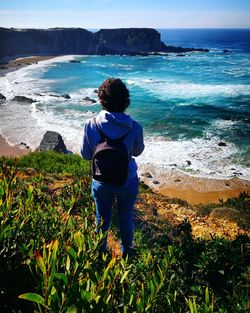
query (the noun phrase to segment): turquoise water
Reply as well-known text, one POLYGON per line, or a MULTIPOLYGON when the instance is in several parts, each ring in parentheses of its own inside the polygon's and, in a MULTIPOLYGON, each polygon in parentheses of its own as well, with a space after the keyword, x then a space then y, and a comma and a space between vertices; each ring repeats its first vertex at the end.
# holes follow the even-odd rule
MULTIPOLYGON (((230 178, 233 174, 250 180, 249 161, 250 105, 250 66, 249 31, 243 30, 234 36, 229 31, 185 30, 161 30, 163 40, 168 40, 168 44, 211 48, 210 53, 188 53, 183 57, 175 55, 141 57, 121 56, 85 56, 65 57, 40 63, 11 74, 5 78, 3 92, 10 96, 25 90, 25 94, 39 101, 29 107, 29 115, 26 107, 19 108, 19 117, 22 116, 24 125, 19 120, 19 128, 10 132, 10 121, 2 124, 0 131, 13 143, 26 140, 31 146, 35 146, 37 141, 47 129, 56 130, 62 133, 70 148, 78 151, 82 127, 87 119, 95 115, 100 109, 99 103, 91 104, 83 99, 87 96, 98 101, 95 89, 108 77, 118 77, 125 81, 131 93, 131 105, 127 112, 143 125, 147 146, 145 153, 138 161, 142 164, 147 164, 168 170, 174 162, 178 170, 197 176, 230 178), (71 96, 70 101, 52 96, 66 94, 71 96), (77 59, 82 63, 69 63, 70 59, 77 59), (223 49, 231 49, 233 53, 223 53, 223 49), (187 160, 191 161, 191 166, 187 164, 187 160), (218 145, 221 141, 225 145, 218 145)), ((9 110, 15 111, 18 105, 9 103, 9 110)))

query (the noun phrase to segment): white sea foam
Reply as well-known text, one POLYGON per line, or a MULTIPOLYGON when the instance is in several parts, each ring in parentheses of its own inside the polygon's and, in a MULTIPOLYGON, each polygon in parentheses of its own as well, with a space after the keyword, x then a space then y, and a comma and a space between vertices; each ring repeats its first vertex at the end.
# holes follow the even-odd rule
POLYGON ((33 64, 10 73, 5 76, 0 78, 0 92, 6 96, 7 101, 1 104, 0 117, 0 132, 7 140, 12 145, 18 145, 21 141, 25 141, 32 149, 36 149, 40 142, 44 133, 48 130, 58 131, 64 138, 68 148, 78 152, 82 134, 82 127, 85 121, 94 114, 87 110, 83 111, 72 110, 69 109, 71 103, 78 103, 80 107, 94 105, 83 100, 84 97, 97 98, 93 88, 82 89, 72 94, 70 100, 66 100, 59 95, 51 91, 53 86, 56 82, 55 80, 41 79, 41 73, 55 66, 55 62, 66 62, 76 57, 74 56, 64 56, 55 58, 51 60, 42 61, 37 64, 33 64), (19 103, 11 101, 15 95, 22 95, 38 101, 32 104, 24 103, 19 103))
POLYGON ((234 144, 226 142, 226 146, 219 146, 220 139, 214 137, 210 139, 198 139, 174 141, 168 141, 158 137, 159 138, 147 138, 144 152, 138 159, 138 163, 141 165, 151 165, 158 168, 159 172, 166 170, 173 170, 199 177, 203 177, 227 179, 238 173, 241 178, 250 179, 250 170, 240 165, 235 164, 234 156, 238 151, 237 147, 234 144))
POLYGON ((88 112, 82 112, 86 114, 79 115, 77 119, 71 119, 67 118, 67 112, 55 115, 53 111, 49 111, 44 107, 38 110, 35 103, 29 104, 19 104, 15 102, 7 102, 1 106, 3 106, 0 112, 0 117, 1 123, 0 128, 0 132, 7 140, 12 145, 17 145, 23 141, 33 149, 37 148, 45 132, 49 130, 59 132, 63 137, 68 149, 72 150, 75 152, 79 151, 82 133, 82 128, 85 122, 89 117, 95 115, 88 112))
POLYGON ((174 98, 185 98, 185 99, 197 97, 218 96, 229 96, 250 95, 250 85, 246 85, 218 84, 199 84, 187 82, 178 82, 170 81, 136 78, 126 80, 128 85, 132 85, 137 86, 145 90, 151 94, 156 96, 162 100, 174 98))

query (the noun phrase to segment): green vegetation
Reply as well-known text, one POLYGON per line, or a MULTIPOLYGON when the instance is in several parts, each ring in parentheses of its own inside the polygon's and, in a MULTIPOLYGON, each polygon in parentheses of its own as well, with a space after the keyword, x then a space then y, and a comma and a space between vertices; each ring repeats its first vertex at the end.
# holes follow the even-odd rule
POLYGON ((191 226, 186 219, 172 232, 169 227, 161 238, 151 236, 150 223, 144 225, 137 219, 135 238, 136 255, 130 261, 108 255, 99 255, 99 249, 104 235, 95 231, 94 205, 91 196, 89 164, 76 156, 58 155, 54 153, 35 153, 18 160, 0 159, 0 308, 0 312, 87 312, 189 312, 193 313, 232 312, 249 312, 250 256, 249 252, 250 240, 247 236, 242 235, 231 241, 219 238, 208 240, 193 240, 191 226), (54 188, 62 178, 62 172, 66 178, 61 188, 54 188), (32 166, 36 171, 26 170, 32 166))
POLYGON ((90 174, 90 162, 85 161, 79 156, 75 154, 71 154, 67 155, 61 154, 51 151, 45 152, 37 152, 31 153, 19 159, 19 158, 14 159, 10 158, 0 158, 0 165, 10 166, 14 166, 20 168, 31 168, 41 172, 50 173, 55 173, 70 174, 74 176, 81 177, 90 174))

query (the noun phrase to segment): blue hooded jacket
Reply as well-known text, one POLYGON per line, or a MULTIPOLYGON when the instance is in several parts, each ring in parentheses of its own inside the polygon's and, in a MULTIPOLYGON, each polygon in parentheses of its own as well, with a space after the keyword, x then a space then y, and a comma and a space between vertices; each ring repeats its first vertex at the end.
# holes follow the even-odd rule
MULTIPOLYGON (((101 131, 108 137, 112 139, 116 139, 121 137, 127 133, 124 143, 127 149, 130 160, 129 162, 128 175, 128 179, 135 177, 137 174, 137 166, 135 160, 132 156, 138 156, 142 153, 144 149, 143 134, 143 130, 140 124, 132 119, 130 116, 124 113, 110 112, 103 110, 96 116, 96 123, 101 131)), ((96 146, 101 140, 101 136, 95 124, 94 119, 89 119, 84 127, 83 138, 81 149, 81 154, 84 159, 88 160, 92 160, 93 154, 96 146)))

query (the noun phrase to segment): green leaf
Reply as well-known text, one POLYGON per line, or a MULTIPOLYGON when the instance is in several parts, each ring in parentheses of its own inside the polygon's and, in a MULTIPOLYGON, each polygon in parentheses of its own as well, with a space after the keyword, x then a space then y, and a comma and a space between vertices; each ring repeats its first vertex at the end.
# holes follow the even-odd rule
POLYGON ((130 307, 131 306, 134 298, 134 296, 135 295, 131 294, 129 302, 130 307))
POLYGON ((45 276, 46 273, 46 268, 42 257, 39 252, 40 251, 36 251, 36 257, 35 255, 36 261, 40 269, 45 276))
POLYGON ((78 232, 74 234, 74 239, 76 243, 79 250, 81 251, 82 249, 83 244, 84 240, 84 236, 79 232, 78 232))
POLYGON ((69 271, 70 269, 70 259, 69 255, 67 255, 66 264, 66 270, 69 271))
POLYGON ((54 277, 58 279, 59 280, 63 281, 66 286, 68 283, 68 279, 66 275, 62 273, 55 273, 54 277))
POLYGON ((37 294, 33 293, 26 293, 24 294, 20 294, 18 298, 26 300, 40 304, 44 306, 45 306, 45 301, 43 297, 37 294))
POLYGON ((77 257, 77 255, 75 251, 72 247, 69 246, 67 249, 67 252, 72 256, 75 261, 77 257))
POLYGON ((112 295, 110 293, 106 300, 106 304, 108 304, 110 300, 112 295))
POLYGON ((82 291, 81 294, 82 298, 87 299, 85 300, 90 301, 92 297, 92 296, 91 292, 86 291, 82 291))
POLYGON ((73 305, 67 309, 66 313, 77 313, 77 309, 75 305, 73 305))
POLYGON ((96 304, 98 303, 101 297, 100 295, 97 295, 94 300, 95 300, 96 304))
POLYGON ((126 271, 125 271, 120 281, 120 283, 124 283, 123 282, 126 278, 129 272, 129 270, 128 270, 126 271))
POLYGON ((151 296, 153 296, 155 292, 155 286, 152 280, 150 280, 149 284, 151 296))
POLYGON ((59 241, 57 240, 53 243, 52 252, 53 250, 52 254, 51 263, 53 263, 53 265, 56 261, 56 257, 58 249, 59 241))

